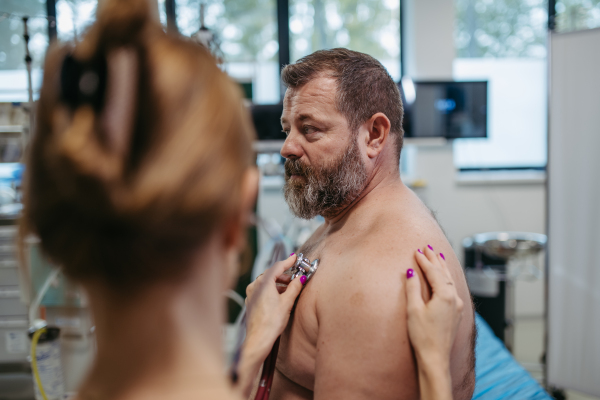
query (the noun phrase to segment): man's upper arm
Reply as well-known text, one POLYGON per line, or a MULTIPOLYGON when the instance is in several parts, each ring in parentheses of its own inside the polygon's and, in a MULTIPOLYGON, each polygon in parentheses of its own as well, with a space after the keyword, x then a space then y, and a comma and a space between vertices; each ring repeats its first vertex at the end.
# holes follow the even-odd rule
POLYGON ((314 393, 317 400, 328 399, 418 399, 418 384, 415 364, 406 329, 406 302, 401 276, 408 268, 416 268, 416 264, 407 259, 406 265, 372 270, 353 268, 347 268, 347 274, 342 274, 334 288, 322 294, 317 304, 317 313, 319 324, 314 393))

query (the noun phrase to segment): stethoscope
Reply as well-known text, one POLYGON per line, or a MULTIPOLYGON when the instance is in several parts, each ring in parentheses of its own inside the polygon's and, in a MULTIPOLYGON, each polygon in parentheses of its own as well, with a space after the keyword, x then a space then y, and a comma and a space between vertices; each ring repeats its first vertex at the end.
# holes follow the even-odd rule
MULTIPOLYGON (((264 362, 261 376, 259 382, 259 386, 254 400, 268 400, 273 380, 276 362, 279 348, 280 338, 278 338, 274 344, 272 349, 269 355, 264 362)), ((296 261, 293 266, 283 273, 291 276, 290 282, 296 278, 302 276, 306 277, 305 286, 318 269, 320 259, 316 259, 312 262, 301 253, 298 253, 296 261)), ((233 365, 231 371, 231 378, 234 383, 237 381, 237 365, 239 361, 243 339, 239 343, 234 359, 233 365)), ((245 325, 245 314, 241 323, 245 325)))
POLYGON ((317 270, 319 263, 319 259, 315 259, 312 263, 308 258, 304 257, 303 253, 297 253, 297 259, 294 265, 284 273, 291 275, 291 280, 292 280, 299 276, 306 276, 307 280, 306 281, 307 283, 317 270))

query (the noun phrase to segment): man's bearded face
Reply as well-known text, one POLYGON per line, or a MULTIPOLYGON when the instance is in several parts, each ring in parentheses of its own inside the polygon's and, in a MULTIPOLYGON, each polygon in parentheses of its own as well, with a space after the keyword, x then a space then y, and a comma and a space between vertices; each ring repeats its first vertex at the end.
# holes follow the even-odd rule
POLYGON ((300 218, 310 219, 318 215, 326 217, 333 217, 345 206, 352 202, 364 189, 368 177, 366 169, 359 152, 356 136, 346 151, 342 152, 341 156, 326 165, 320 166, 306 166, 298 159, 287 159, 285 163, 285 177, 284 196, 293 214, 300 218), (290 179, 293 175, 298 175, 306 179, 290 179))

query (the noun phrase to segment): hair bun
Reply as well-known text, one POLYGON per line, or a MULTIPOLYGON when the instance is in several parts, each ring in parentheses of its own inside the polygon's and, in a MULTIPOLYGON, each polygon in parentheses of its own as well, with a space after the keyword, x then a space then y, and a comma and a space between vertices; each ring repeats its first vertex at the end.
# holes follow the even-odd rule
POLYGON ((71 54, 67 54, 62 65, 60 77, 61 81, 60 86, 60 97, 63 102, 68 105, 71 109, 75 109, 83 104, 90 104, 96 112, 99 112, 104 104, 107 73, 107 65, 106 58, 101 55, 96 57, 89 62, 81 62, 74 58, 71 54))
POLYGON ((108 44, 114 44, 118 45, 128 43, 137 39, 139 35, 152 20, 153 16, 150 7, 150 0, 106 0, 99 3, 97 13, 97 26, 101 33, 102 39, 108 44))

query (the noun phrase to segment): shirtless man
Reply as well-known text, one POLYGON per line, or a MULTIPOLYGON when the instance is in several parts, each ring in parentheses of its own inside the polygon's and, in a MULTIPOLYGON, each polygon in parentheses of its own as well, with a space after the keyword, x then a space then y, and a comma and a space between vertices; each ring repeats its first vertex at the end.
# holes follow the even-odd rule
MULTIPOLYGON (((406 297, 400 277, 410 268, 422 275, 414 258, 414 251, 428 246, 445 256, 459 294, 465 305, 465 310, 451 354, 451 372, 454 399, 471 399, 474 387, 474 321, 470 297, 460 264, 445 236, 431 213, 411 190, 404 185, 399 175, 399 157, 402 144, 402 105, 397 87, 382 65, 370 56, 344 49, 333 49, 314 53, 285 68, 281 74, 287 89, 281 121, 287 138, 281 152, 286 159, 285 197, 294 215, 308 219, 321 214, 326 221, 299 250, 311 259, 320 258, 319 269, 300 295, 288 326, 282 336, 270 399, 374 399, 419 399, 415 362, 406 329, 406 297)), ((423 297, 429 297, 428 288, 422 287, 423 297)))

